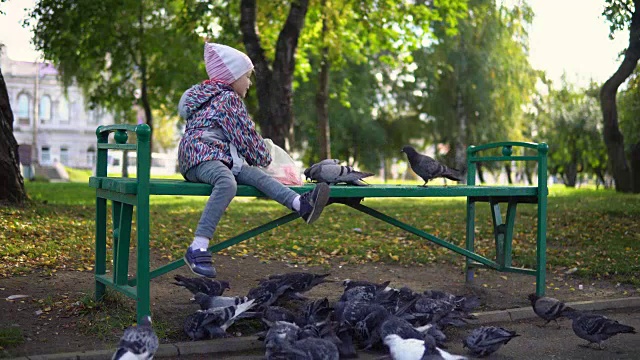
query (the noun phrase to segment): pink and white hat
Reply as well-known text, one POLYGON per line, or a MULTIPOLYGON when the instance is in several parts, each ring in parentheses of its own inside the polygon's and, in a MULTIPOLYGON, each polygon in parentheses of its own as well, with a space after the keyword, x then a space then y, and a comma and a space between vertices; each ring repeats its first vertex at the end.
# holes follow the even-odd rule
POLYGON ((242 52, 231 47, 225 45, 214 43, 205 43, 204 50, 204 57, 207 73, 210 79, 217 80, 229 84, 233 83, 249 71, 254 68, 252 62, 248 56, 242 52))

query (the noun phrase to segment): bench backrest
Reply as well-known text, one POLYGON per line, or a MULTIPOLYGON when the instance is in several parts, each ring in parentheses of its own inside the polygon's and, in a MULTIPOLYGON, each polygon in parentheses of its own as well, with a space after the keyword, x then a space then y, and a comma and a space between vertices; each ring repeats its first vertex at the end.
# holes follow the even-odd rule
POLYGON ((148 191, 150 175, 151 159, 150 141, 151 135, 151 128, 146 124, 135 125, 123 124, 113 124, 115 125, 100 126, 96 129, 97 141, 97 152, 96 177, 107 177, 108 159, 108 150, 125 150, 136 151, 137 158, 136 163, 136 174, 138 185, 138 195, 146 195, 139 192, 142 191, 148 191), (129 136, 129 132, 135 133, 137 138, 135 143, 131 144, 127 143, 129 136), (114 133, 114 139, 115 143, 108 143, 110 133, 114 133))
POLYGON ((467 185, 475 185, 477 168, 477 164, 482 162, 525 161, 535 161, 537 164, 537 184, 540 194, 547 194, 547 163, 548 145, 544 143, 518 142, 498 142, 475 146, 469 146, 467 150, 467 185), (501 149, 501 155, 481 155, 480 152, 490 152, 494 149, 501 149), (515 152, 519 154, 521 151, 523 155, 514 155, 514 147, 523 149, 515 152), (526 149, 532 149, 535 155, 528 155, 526 149))

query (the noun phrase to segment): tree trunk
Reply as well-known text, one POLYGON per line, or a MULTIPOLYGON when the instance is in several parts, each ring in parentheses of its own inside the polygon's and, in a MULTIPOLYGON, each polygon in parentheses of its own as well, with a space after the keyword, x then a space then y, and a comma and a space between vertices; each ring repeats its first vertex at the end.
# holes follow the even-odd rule
POLYGON ((566 165, 565 170, 563 173, 564 182, 566 187, 572 187, 572 188, 576 187, 577 179, 577 164, 573 163, 571 164, 566 165))
POLYGON ((21 204, 27 199, 22 176, 20 172, 18 148, 18 145, 13 134, 13 123, 14 119, 4 78, 0 68, 0 202, 7 202, 11 204, 21 204))
POLYGON ((481 163, 477 163, 477 173, 480 183, 482 184, 486 183, 484 176, 484 171, 483 167, 481 163))
POLYGON ((504 168, 506 172, 508 184, 513 184, 512 173, 511 169, 511 165, 508 161, 504 166, 504 168))
MULTIPOLYGON (((316 96, 316 100, 318 143, 320 156, 321 159, 327 159, 331 158, 330 129, 328 114, 329 84, 329 80, 330 64, 328 56, 328 46, 323 46, 321 54, 321 61, 319 75, 319 86, 316 96)), ((327 29, 326 17, 323 17, 322 26, 322 33, 321 38, 324 42, 327 29)), ((326 2, 323 0, 323 10, 326 2)))
POLYGON ((241 8, 240 27, 243 37, 243 41, 248 55, 254 64, 257 81, 256 87, 259 107, 257 119, 263 136, 272 139, 274 143, 284 148, 285 140, 288 136, 293 123, 292 104, 292 91, 293 73, 295 66, 295 55, 297 48, 299 36, 305 20, 309 0, 300 0, 292 2, 287 19, 278 37, 275 50, 275 58, 270 67, 260 42, 260 38, 256 30, 256 0, 241 0, 241 8))
POLYGON ((619 129, 618 118, 616 104, 616 97, 618 88, 632 73, 636 67, 640 54, 640 1, 634 0, 634 11, 631 18, 629 41, 629 45, 625 53, 623 61, 616 71, 603 85, 600 92, 600 102, 603 115, 603 135, 607 150, 612 172, 615 182, 616 191, 621 192, 629 192, 633 191, 632 182, 632 173, 625 156, 624 143, 624 138, 619 129))
POLYGON ((528 185, 532 185, 534 184, 533 179, 532 171, 528 170, 530 169, 525 169, 525 175, 528 185))
MULTIPOLYGON (((456 106, 456 114, 459 125, 459 132, 457 137, 454 141, 455 147, 455 160, 454 167, 462 174, 466 174, 466 158, 467 136, 467 120, 462 93, 458 88, 456 106)), ((466 179, 465 177, 461 183, 466 183, 466 179)))
POLYGON ((640 193, 640 141, 631 147, 630 158, 631 167, 632 189, 632 193, 640 193))

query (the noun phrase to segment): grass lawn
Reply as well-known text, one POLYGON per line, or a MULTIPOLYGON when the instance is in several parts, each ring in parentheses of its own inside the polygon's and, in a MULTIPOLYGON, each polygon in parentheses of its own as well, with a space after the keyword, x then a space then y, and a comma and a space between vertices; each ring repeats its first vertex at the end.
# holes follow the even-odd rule
MULTIPOLYGON (((550 188, 548 224, 548 265, 550 270, 576 268, 579 276, 610 279, 640 286, 640 196, 620 194, 610 190, 580 189, 566 189, 562 185, 550 188)), ((377 262, 411 264, 450 262, 463 266, 462 257, 392 226, 340 205, 328 207, 319 221, 312 226, 296 221, 225 250, 227 254, 237 256, 255 256, 265 261, 279 260, 302 264, 325 264, 331 261, 350 263, 377 262)), ((0 208, 0 277, 36 271, 54 272, 60 269, 91 270, 93 266, 94 206, 94 192, 85 182, 57 183, 27 182, 26 187, 32 202, 23 208, 0 208)), ((463 198, 442 199, 366 199, 364 203, 423 230, 462 246, 465 232, 465 202, 463 198)), ((152 226, 151 245, 156 253, 168 259, 179 259, 191 240, 206 197, 154 196, 151 200, 152 226)), ((216 239, 224 239, 276 217, 286 214, 288 210, 273 201, 242 198, 233 202, 219 225, 216 239)), ((535 259, 535 225, 536 205, 520 204, 513 243, 515 265, 533 267, 535 259)), ((479 204, 476 211, 477 250, 490 258, 494 253, 489 205, 479 204)), ((88 174, 72 174, 74 179, 84 180, 88 174)))

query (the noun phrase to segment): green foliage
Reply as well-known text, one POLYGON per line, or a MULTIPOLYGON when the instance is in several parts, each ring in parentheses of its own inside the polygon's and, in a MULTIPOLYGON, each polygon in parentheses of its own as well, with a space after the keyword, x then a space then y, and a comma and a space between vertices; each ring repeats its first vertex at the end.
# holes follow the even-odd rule
POLYGON ((132 107, 134 103, 147 101, 152 108, 159 109, 162 104, 173 110, 183 91, 192 84, 201 80, 204 74, 202 60, 202 41, 198 36, 194 27, 196 15, 189 10, 190 2, 171 0, 108 0, 104 1, 68 0, 38 0, 28 22, 35 21, 34 40, 36 49, 43 52, 46 59, 52 61, 60 72, 65 87, 76 81, 83 88, 91 105, 103 107, 120 115, 119 122, 133 118, 132 107))
MULTIPOLYGON (((550 270, 578 267, 580 276, 606 278, 626 283, 640 284, 640 243, 637 236, 640 232, 640 195, 619 194, 609 190, 569 189, 555 186, 550 188, 548 204, 548 265, 550 270)), ((234 256, 255 256, 265 261, 284 261, 300 264, 327 264, 331 262, 358 264, 366 262, 399 263, 413 266, 442 261, 463 265, 463 258, 420 238, 343 206, 333 205, 313 227, 296 221, 224 250, 223 254, 234 256)), ((29 194, 48 201, 21 208, 0 208, 0 277, 36 271, 53 272, 64 267, 68 270, 89 271, 93 270, 94 213, 94 193, 84 184, 27 184, 29 194), (75 194, 75 200, 69 201, 68 194, 75 194)), ((464 245, 465 227, 465 200, 461 198, 445 199, 367 199, 367 205, 460 246, 464 245)), ((151 201, 151 247, 156 255, 169 260, 181 258, 207 199, 203 197, 152 196, 151 201)), ((251 199, 238 199, 233 202, 219 224, 215 241, 237 235, 240 230, 260 225, 267 219, 284 215, 289 211, 273 201, 259 201, 251 199)), ((514 237, 514 265, 531 267, 535 264, 536 206, 523 205, 518 207, 514 237)), ((476 248, 480 254, 490 257, 494 254, 494 240, 489 206, 478 206, 476 210, 477 228, 476 248)))
POLYGON ((560 88, 555 90, 550 83, 544 99, 537 103, 536 116, 539 133, 537 140, 561 146, 553 146, 549 154, 549 173, 562 177, 567 186, 575 186, 578 174, 596 175, 603 181, 607 166, 607 153, 605 145, 602 139, 602 115, 597 96, 597 84, 592 84, 590 88, 585 90, 575 88, 563 80, 560 88))
POLYGON ((537 75, 530 66, 527 56, 528 44, 526 28, 533 16, 531 9, 523 1, 510 9, 491 0, 475 0, 469 2, 469 16, 460 21, 457 34, 450 36, 437 27, 436 34, 441 34, 439 41, 416 51, 413 56, 417 65, 413 86, 405 84, 406 100, 415 113, 420 114, 421 119, 428 122, 429 132, 426 136, 428 142, 451 144, 450 157, 456 156, 455 151, 464 151, 467 145, 506 139, 522 140, 524 114, 522 108, 529 100, 533 92, 537 75), (418 94, 413 99, 407 94, 418 94))
POLYGON ((626 30, 631 22, 634 6, 634 0, 605 0, 605 4, 602 15, 610 22, 610 38, 613 38, 615 31, 626 30))

